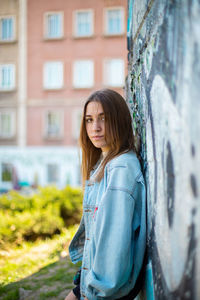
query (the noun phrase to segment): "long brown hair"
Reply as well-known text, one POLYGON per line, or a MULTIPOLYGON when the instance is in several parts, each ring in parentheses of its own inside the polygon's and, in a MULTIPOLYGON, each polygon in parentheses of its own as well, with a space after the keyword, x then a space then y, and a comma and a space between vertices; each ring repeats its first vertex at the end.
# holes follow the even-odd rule
POLYGON ((90 140, 87 134, 86 127, 86 122, 85 118, 87 106, 90 102, 94 101, 99 103, 102 105, 105 117, 105 138, 106 142, 109 147, 108 153, 104 159, 101 166, 100 170, 96 178, 98 182, 103 178, 104 174, 104 169, 107 163, 116 156, 122 153, 127 152, 130 150, 136 151, 132 126, 131 116, 127 105, 124 99, 120 94, 115 91, 108 89, 104 89, 95 92, 88 98, 84 106, 83 115, 81 126, 79 143, 82 149, 82 173, 83 183, 90 177, 90 173, 99 159, 101 155, 101 149, 94 146, 90 140))

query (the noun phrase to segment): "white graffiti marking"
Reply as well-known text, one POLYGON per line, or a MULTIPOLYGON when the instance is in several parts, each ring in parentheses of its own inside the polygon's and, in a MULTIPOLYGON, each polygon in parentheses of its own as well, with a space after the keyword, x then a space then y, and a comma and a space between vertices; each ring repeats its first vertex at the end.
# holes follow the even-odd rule
POLYGON ((191 212, 193 205, 193 195, 190 187, 189 176, 191 169, 190 140, 187 127, 174 104, 169 91, 164 81, 161 76, 156 75, 153 81, 151 92, 151 102, 155 136, 152 137, 150 120, 148 120, 147 127, 147 154, 149 173, 149 189, 152 209, 155 219, 155 229, 156 241, 161 265, 168 288, 172 291, 176 289, 180 283, 184 272, 187 257, 188 247, 190 237, 188 233, 189 227, 191 223, 191 212), (175 175, 173 223, 171 228, 169 228, 167 202, 167 186, 166 182, 167 174, 166 166, 167 150, 166 144, 170 142, 173 159, 174 176, 175 175), (157 165, 157 203, 154 203, 154 180, 156 180, 154 172, 155 162, 157 165), (152 138, 155 140, 156 162, 154 160, 152 138), (162 163, 162 155, 164 158, 164 167, 162 163))

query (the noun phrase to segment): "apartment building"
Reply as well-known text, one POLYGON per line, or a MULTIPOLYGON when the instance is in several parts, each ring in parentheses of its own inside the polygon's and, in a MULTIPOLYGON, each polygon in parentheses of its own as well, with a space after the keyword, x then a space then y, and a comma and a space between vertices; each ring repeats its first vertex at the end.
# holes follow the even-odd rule
POLYGON ((0 49, 0 135, 1 179, 0 184, 4 182, 3 177, 14 178, 24 184, 33 184, 38 183, 43 185, 53 183, 63 186, 67 183, 75 185, 79 183, 79 166, 77 145, 83 104, 92 91, 105 87, 113 88, 122 94, 125 80, 127 59, 126 42, 126 0, 58 0, 54 1, 42 0, 0 0, 0 30, 1 36, 0 49))
POLYGON ((15 75, 18 73, 18 63, 19 57, 18 44, 17 42, 18 38, 19 18, 18 20, 19 4, 15 1, 10 1, 2 0, 0 4, 0 145, 15 145, 17 142, 17 117, 18 97, 18 93, 16 88, 17 84, 18 76, 15 75))

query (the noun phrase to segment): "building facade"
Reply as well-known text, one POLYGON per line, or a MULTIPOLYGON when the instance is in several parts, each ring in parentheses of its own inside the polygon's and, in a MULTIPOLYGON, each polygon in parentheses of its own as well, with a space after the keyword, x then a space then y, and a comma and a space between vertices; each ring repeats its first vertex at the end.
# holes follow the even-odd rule
POLYGON ((127 3, 123 0, 105 0, 67 1, 63 0, 55 1, 44 0, 40 1, 28 0, 2 0, 0 4, 1 47, 0 60, 0 117, 1 185, 13 185, 13 177, 18 181, 27 184, 34 184, 35 179, 40 184, 56 183, 60 186, 67 182, 73 185, 80 183, 78 152, 77 144, 83 103, 92 91, 105 87, 113 88, 122 94, 125 80, 127 55, 126 46, 126 23, 127 3), (25 161, 30 165, 30 177, 23 173, 23 167, 16 169, 16 164, 12 163, 15 159, 18 154, 18 160, 25 161), (36 153, 38 149, 44 154, 39 169, 36 165, 36 153), (64 158, 68 152, 71 158, 67 164, 64 158), (63 155, 58 156, 62 151, 63 155))
POLYGON ((17 118, 18 98, 17 83, 18 77, 18 73, 19 49, 18 40, 19 36, 18 32, 19 28, 19 3, 16 1, 1 1, 0 14, 0 106, 1 110, 0 113, 0 145, 17 145, 17 118))

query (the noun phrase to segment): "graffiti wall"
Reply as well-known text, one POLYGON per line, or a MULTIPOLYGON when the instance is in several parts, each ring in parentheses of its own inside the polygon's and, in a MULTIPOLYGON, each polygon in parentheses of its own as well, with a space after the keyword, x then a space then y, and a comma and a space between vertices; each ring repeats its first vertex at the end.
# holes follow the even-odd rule
POLYGON ((146 278, 145 289, 139 298, 148 299, 200 299, 200 239, 200 1, 196 0, 145 0, 129 0, 127 44, 128 48, 129 72, 127 80, 127 99, 133 118, 134 130, 138 137, 148 190, 147 203, 148 212, 147 216, 148 228, 148 264, 146 270, 146 278))

